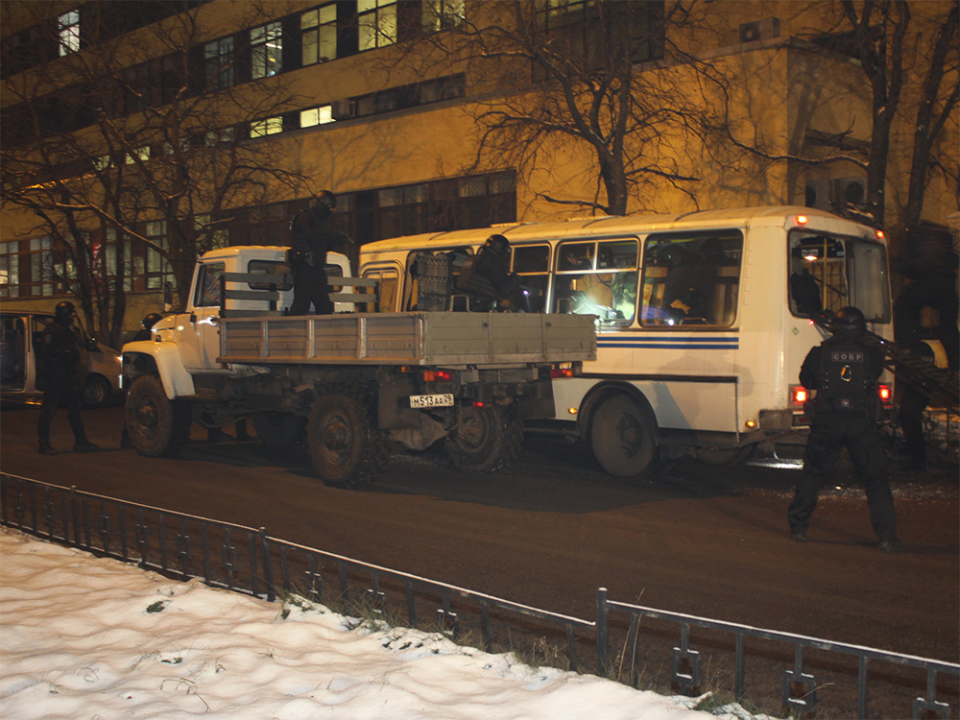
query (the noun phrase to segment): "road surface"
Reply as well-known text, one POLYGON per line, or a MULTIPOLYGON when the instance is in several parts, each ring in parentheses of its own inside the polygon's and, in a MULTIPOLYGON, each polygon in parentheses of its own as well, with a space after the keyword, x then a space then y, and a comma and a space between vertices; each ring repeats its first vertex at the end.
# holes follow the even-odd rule
POLYGON ((894 473, 894 490, 906 552, 894 555, 878 552, 865 500, 848 467, 841 468, 816 513, 806 545, 791 541, 784 516, 798 471, 752 466, 718 468, 684 460, 654 480, 634 482, 606 477, 586 449, 543 438, 529 438, 520 460, 509 474, 472 476, 452 470, 441 453, 396 456, 379 484, 369 492, 327 488, 311 475, 305 451, 275 452, 253 441, 206 443, 204 430, 195 427, 188 449, 177 459, 148 459, 119 446, 123 408, 113 407, 83 412, 89 436, 104 449, 88 455, 75 454, 64 411, 55 418, 52 442, 62 453, 49 457, 37 454, 37 406, 6 405, 0 415, 0 464, 5 472, 136 502, 269 530, 276 537, 578 617, 593 618, 597 587, 608 587, 612 599, 735 622, 956 662, 960 659, 960 535, 956 465, 940 467, 922 479, 894 473))

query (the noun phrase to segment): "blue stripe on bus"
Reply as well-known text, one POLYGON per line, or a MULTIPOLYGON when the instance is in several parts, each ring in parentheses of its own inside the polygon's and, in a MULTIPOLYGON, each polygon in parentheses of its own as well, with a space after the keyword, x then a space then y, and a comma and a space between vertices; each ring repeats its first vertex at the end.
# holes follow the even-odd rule
POLYGON ((725 338, 697 338, 689 337, 674 337, 668 338, 656 337, 640 340, 606 340, 598 339, 598 348, 624 348, 647 349, 739 349, 739 337, 725 338))

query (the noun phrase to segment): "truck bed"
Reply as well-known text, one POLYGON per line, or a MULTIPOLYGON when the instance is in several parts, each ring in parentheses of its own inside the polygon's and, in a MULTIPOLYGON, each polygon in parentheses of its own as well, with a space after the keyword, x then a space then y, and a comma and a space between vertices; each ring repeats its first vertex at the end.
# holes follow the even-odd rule
POLYGON ((595 317, 587 315, 444 312, 407 312, 403 313, 351 313, 315 316, 234 317, 221 319, 221 363, 256 364, 356 364, 445 366, 583 361, 596 359, 595 317))

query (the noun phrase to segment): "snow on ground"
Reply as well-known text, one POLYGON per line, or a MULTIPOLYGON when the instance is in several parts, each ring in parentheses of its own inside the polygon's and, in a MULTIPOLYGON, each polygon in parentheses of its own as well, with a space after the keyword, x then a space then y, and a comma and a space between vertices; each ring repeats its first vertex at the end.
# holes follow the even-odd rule
MULTIPOLYGON (((682 706, 694 703, 688 698, 669 698, 587 675, 523 665, 510 655, 493 655, 455 644, 442 635, 400 628, 372 630, 318 605, 273 603, 191 582, 182 583, 127 565, 1 529, 0 540, 0 713, 5 718, 137 719, 204 717, 237 720, 392 719, 503 720, 694 720, 711 716, 682 706)), ((737 705, 720 710, 726 718, 747 717, 737 705)))

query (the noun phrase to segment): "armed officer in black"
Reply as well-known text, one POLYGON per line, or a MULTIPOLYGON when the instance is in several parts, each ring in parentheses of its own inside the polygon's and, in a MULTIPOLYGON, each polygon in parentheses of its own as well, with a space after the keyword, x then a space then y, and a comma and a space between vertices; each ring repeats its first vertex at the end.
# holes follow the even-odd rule
POLYGON ((818 499, 819 488, 833 470, 842 448, 846 447, 867 494, 872 525, 881 542, 880 549, 888 552, 900 550, 902 545, 897 535, 897 519, 887 475, 888 465, 877 426, 880 404, 876 383, 883 369, 883 356, 880 350, 865 343, 862 338, 866 328, 864 314, 856 307, 846 307, 837 312, 832 324, 833 336, 809 352, 801 368, 800 381, 805 388, 818 391, 813 406, 813 418, 803 461, 803 472, 788 512, 789 526, 794 540, 803 541, 818 499))
POLYGON ((75 438, 75 451, 80 452, 91 452, 99 448, 87 439, 80 415, 81 401, 77 374, 81 358, 78 333, 72 328, 76 313, 74 305, 67 300, 56 305, 54 321, 49 323, 41 334, 37 348, 37 376, 44 392, 38 426, 39 442, 39 453, 48 455, 56 452, 50 443, 50 428, 52 420, 61 404, 67 408, 69 422, 75 438))
POLYGON ((291 249, 288 254, 288 262, 292 271, 294 287, 294 299, 289 311, 289 315, 306 315, 313 304, 316 314, 333 314, 334 306, 329 296, 328 282, 325 267, 328 252, 350 242, 350 238, 342 233, 329 231, 326 224, 336 208, 336 197, 332 192, 325 190, 316 195, 308 209, 297 214, 291 223, 291 249))

